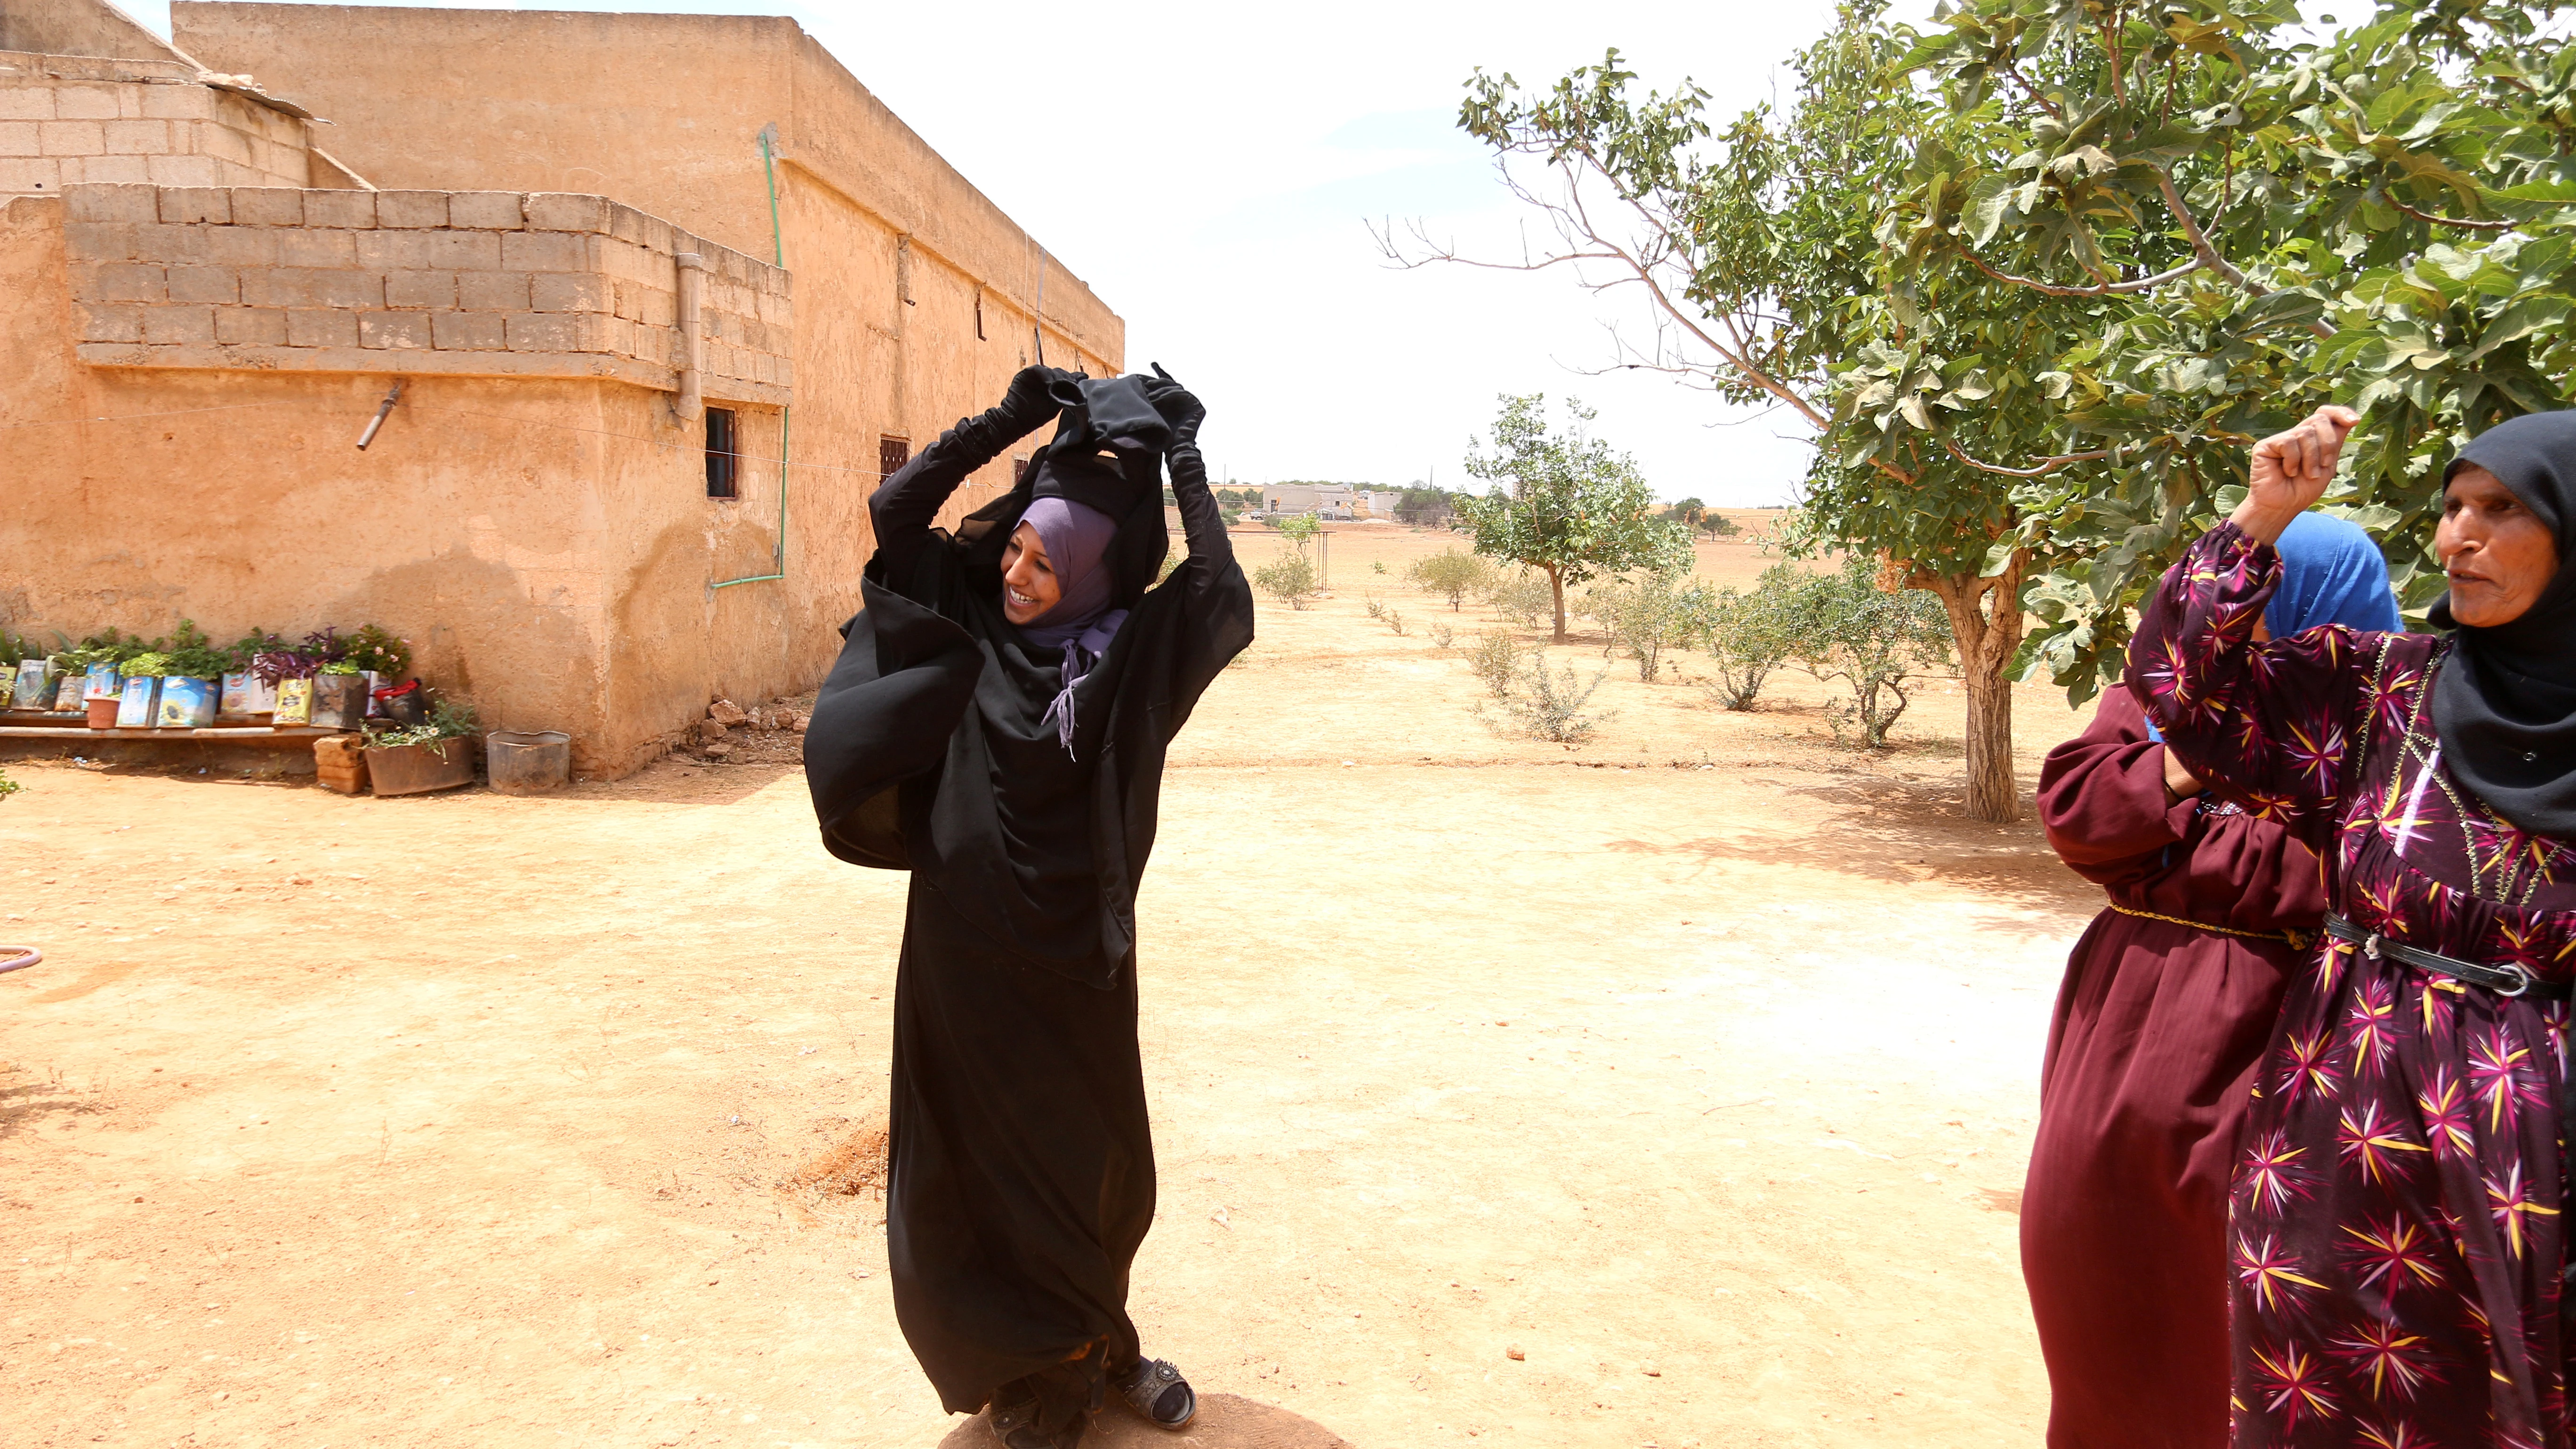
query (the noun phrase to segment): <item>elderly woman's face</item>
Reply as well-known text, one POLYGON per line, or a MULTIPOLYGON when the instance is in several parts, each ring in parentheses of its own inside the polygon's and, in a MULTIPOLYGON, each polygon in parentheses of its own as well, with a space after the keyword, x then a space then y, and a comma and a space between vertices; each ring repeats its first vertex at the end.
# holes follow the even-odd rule
POLYGON ((1008 540, 1002 560, 1003 578, 1003 605, 1006 618, 1014 624, 1025 625, 1049 612, 1061 598, 1061 584, 1051 565, 1041 537, 1033 526, 1023 521, 1008 540))
POLYGON ((2554 532, 2489 471, 2472 465, 2457 471, 2446 488, 2442 515, 2434 545, 2449 581, 2451 612, 2460 625, 2489 628, 2511 622, 2529 610, 2557 572, 2558 562, 2554 532))

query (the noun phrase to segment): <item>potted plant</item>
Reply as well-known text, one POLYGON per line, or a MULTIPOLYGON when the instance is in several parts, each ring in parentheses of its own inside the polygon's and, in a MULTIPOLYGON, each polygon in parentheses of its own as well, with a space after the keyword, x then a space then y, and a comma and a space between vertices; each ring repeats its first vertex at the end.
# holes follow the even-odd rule
POLYGON ((368 680, 357 665, 345 658, 320 664, 313 679, 313 698, 310 719, 315 727, 354 730, 363 728, 368 700, 368 680))
POLYGON ((161 728, 202 728, 213 724, 218 703, 221 677, 230 661, 229 651, 218 647, 188 619, 182 620, 170 649, 155 719, 161 728))
POLYGON ((368 696, 366 716, 372 719, 387 717, 382 701, 383 694, 400 687, 408 678, 412 662, 412 651, 408 641, 396 637, 380 626, 371 624, 361 627, 347 642, 345 658, 366 676, 368 696))
POLYGON ((138 636, 125 636, 112 626, 84 639, 79 646, 63 656, 66 671, 83 675, 82 703, 96 716, 100 702, 116 703, 122 692, 122 664, 132 658, 160 647, 158 641, 147 642, 138 636))
POLYGON ((372 734, 365 752, 368 778, 377 796, 390 796, 426 792, 474 783, 475 772, 471 741, 481 730, 473 707, 441 698, 432 703, 425 724, 372 734))
POLYGON ((281 636, 254 629, 234 644, 229 652, 218 710, 219 715, 255 717, 273 715, 277 702, 276 682, 262 677, 254 668, 255 661, 261 654, 285 648, 281 636))
POLYGON ((5 630, 0 630, 0 710, 10 709, 15 698, 18 673, 32 646, 24 639, 5 630))
POLYGON ((114 723, 121 728, 149 728, 154 722, 162 680, 170 666, 169 655, 158 652, 147 652, 127 660, 123 666, 123 692, 114 723))
POLYGON ((6 657, 10 666, 10 684, 4 695, 0 693, 0 707, 30 710, 43 709, 51 685, 50 664, 46 651, 29 639, 0 632, 0 657, 6 657))
MULTIPOLYGON (((255 654, 251 662, 251 671, 275 692, 272 722, 275 726, 301 726, 310 723, 313 675, 325 659, 297 648, 273 647, 255 654)), ((273 638, 268 643, 281 643, 273 638)))

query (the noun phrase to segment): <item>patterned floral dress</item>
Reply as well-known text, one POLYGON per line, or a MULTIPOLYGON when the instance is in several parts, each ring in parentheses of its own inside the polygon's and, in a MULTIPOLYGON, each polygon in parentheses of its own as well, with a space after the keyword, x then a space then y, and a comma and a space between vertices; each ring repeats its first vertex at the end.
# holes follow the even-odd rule
POLYGON ((2543 985, 2520 998, 2442 978, 2327 937, 2291 985, 2260 1069, 2231 1194, 2229 1235, 2234 1442, 2242 1449, 2412 1449, 2465 1445, 2550 1449, 2567 1444, 2566 1337, 2559 1314, 2564 1234, 2559 1094, 2568 1061, 2566 988, 2576 970, 2576 848, 2505 823, 2449 776, 2431 722, 2431 683, 2449 647, 2441 638, 2322 627, 2260 645, 2251 636, 2280 572, 2275 551, 2223 523, 2191 548, 2144 610, 2127 676, 2181 760, 2247 809, 2285 821, 2321 858, 2330 908, 2363 929, 2456 959, 2519 965, 2543 985))

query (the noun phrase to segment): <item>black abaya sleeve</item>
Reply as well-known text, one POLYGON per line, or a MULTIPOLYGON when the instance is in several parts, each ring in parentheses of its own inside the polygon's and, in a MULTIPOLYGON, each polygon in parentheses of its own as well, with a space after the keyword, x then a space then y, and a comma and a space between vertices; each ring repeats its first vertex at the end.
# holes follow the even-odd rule
POLYGON ((1250 587, 1237 562, 1219 510, 1208 483, 1204 461, 1194 443, 1174 447, 1166 459, 1186 538, 1187 558, 1156 593, 1176 594, 1164 607, 1177 609, 1177 646, 1168 655, 1157 715, 1161 742, 1168 744, 1186 721, 1196 701, 1225 665, 1253 640, 1253 611, 1250 587))
POLYGON ((941 611, 954 585, 955 563, 930 523, 963 480, 1030 431, 1001 407, 960 422, 883 482, 868 501, 878 546, 862 578, 863 612, 841 629, 847 644, 821 689, 804 744, 805 769, 827 850, 850 863, 894 870, 911 866, 896 786, 936 771, 984 668, 984 655, 967 628, 941 611))
POLYGON ((1019 425, 997 407, 971 419, 963 419, 887 478, 869 498, 868 507, 877 548, 864 576, 934 608, 936 582, 922 578, 920 567, 936 538, 931 526, 940 508, 969 475, 990 462, 1033 428, 1019 425))

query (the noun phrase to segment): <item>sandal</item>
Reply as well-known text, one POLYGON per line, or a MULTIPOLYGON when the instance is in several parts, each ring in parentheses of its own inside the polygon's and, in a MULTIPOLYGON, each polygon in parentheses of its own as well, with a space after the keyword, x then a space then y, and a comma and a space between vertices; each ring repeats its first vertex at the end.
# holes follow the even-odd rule
POLYGON ((1113 1381, 1113 1387, 1131 1408, 1155 1427, 1176 1432, 1190 1423, 1199 1407, 1194 1391, 1175 1366, 1160 1359, 1144 1359, 1122 1380, 1113 1381))
MULTIPOLYGON (((1006 1406, 998 1401, 991 1405, 988 1424, 1004 1449, 1067 1449, 1067 1442, 1041 1431, 1035 1423, 1039 1402, 1033 1398, 1006 1406)), ((1077 1418, 1074 1431, 1078 1442, 1082 1420, 1077 1418)))

